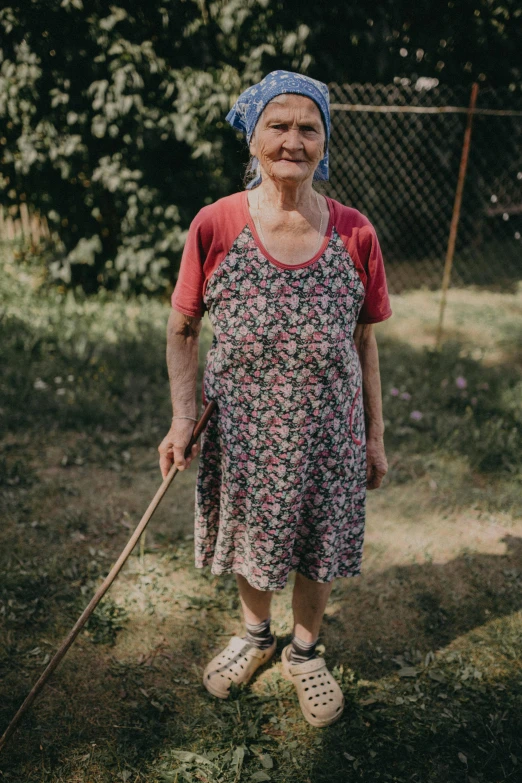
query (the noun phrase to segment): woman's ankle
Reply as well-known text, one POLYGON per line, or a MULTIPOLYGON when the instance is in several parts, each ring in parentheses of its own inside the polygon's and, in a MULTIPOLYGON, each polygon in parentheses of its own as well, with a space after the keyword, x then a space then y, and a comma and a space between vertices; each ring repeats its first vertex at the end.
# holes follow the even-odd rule
POLYGON ((303 663, 317 657, 316 649, 318 638, 311 642, 305 642, 294 635, 288 652, 288 660, 292 663, 303 663))
POLYGON ((245 623, 247 632, 243 638, 260 649, 267 649, 274 643, 274 637, 271 632, 270 627, 271 618, 267 618, 267 619, 257 624, 245 623))

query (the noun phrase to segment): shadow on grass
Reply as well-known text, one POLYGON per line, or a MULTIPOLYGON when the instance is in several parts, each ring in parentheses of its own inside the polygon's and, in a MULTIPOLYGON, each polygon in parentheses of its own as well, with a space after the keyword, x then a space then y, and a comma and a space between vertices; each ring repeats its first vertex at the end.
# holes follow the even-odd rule
POLYGON ((21 319, 10 316, 2 321, 0 333, 4 358, 4 377, 0 395, 0 402, 6 414, 3 418, 3 431, 16 433, 29 427, 40 429, 46 427, 92 431, 97 427, 124 432, 159 419, 168 420, 168 383, 164 354, 165 337, 151 327, 143 329, 139 337, 122 336, 117 342, 98 342, 82 333, 80 322, 66 337, 59 326, 40 332, 21 319))
POLYGON ((364 678, 379 678, 397 669, 396 657, 402 650, 429 652, 445 647, 457 638, 490 621, 519 611, 522 607, 522 539, 508 535, 502 539, 507 548, 504 555, 465 553, 443 564, 430 563, 394 566, 384 571, 361 576, 354 580, 338 580, 334 588, 332 600, 337 608, 325 618, 323 637, 333 659, 353 668, 364 678))
MULTIPOLYGON (((260 747, 277 759, 277 780, 337 782, 349 774, 358 780, 414 780, 446 783, 465 772, 459 753, 465 756, 472 778, 489 783, 512 769, 520 751, 522 681, 520 677, 519 647, 522 636, 521 623, 510 627, 511 618, 522 606, 522 538, 508 537, 506 555, 465 554, 443 565, 400 566, 356 580, 338 580, 334 599, 340 606, 325 624, 323 636, 330 665, 343 664, 337 671, 349 702, 341 722, 320 732, 303 723, 292 686, 271 675, 263 694, 245 689, 227 703, 212 699, 200 684, 201 671, 217 643, 216 632, 227 621, 224 606, 210 611, 205 617, 173 610, 161 627, 162 641, 156 649, 124 661, 111 655, 111 648, 80 639, 38 703, 32 709, 0 764, 5 779, 68 781, 81 768, 96 781, 117 780, 123 768, 134 772, 137 780, 171 780, 158 774, 163 769, 174 769, 178 756, 168 761, 168 750, 197 752, 216 761, 225 757, 227 748, 245 747, 244 769, 255 772, 260 747), (477 674, 479 664, 473 661, 474 648, 488 655, 492 665, 477 674), (460 652, 432 654, 467 633, 460 652)), ((27 649, 21 660, 14 649, 12 659, 3 659, 4 685, 1 713, 4 727, 38 673, 38 667, 29 667, 27 649)), ((26 647, 41 645, 51 629, 43 626, 29 644, 30 629, 25 629, 26 647)), ((142 636, 159 622, 153 614, 140 625, 142 636)), ((209 580, 195 573, 203 592, 211 586, 209 580)), ((51 599, 47 605, 48 616, 58 609, 51 599)), ((220 780, 235 780, 227 772, 220 780)))
POLYGON ((443 669, 431 670, 432 674, 445 679, 443 684, 435 685, 428 675, 416 679, 417 689, 402 687, 381 700, 364 699, 359 703, 349 700, 343 717, 339 723, 327 729, 322 737, 321 749, 308 771, 295 779, 303 783, 336 783, 347 780, 434 783, 447 783, 457 781, 488 783, 495 781, 519 781, 522 720, 519 706, 522 690, 520 677, 503 676, 481 683, 463 686, 459 681, 464 669, 453 663, 443 669), (463 690, 455 693, 453 688, 460 685, 463 690))

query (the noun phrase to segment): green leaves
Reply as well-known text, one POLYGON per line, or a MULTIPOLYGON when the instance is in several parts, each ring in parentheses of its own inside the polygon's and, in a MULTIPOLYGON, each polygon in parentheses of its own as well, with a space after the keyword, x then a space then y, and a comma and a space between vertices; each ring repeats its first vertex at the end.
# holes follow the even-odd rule
MULTIPOLYGON (((9 185, 24 176, 25 200, 46 215, 56 215, 52 240, 39 257, 53 278, 70 287, 81 286, 90 293, 101 287, 129 292, 165 293, 175 280, 186 229, 199 208, 241 186, 242 161, 235 134, 223 120, 233 100, 246 85, 262 77, 267 61, 282 52, 277 67, 301 66, 309 27, 282 19, 274 22, 270 0, 216 0, 210 3, 152 0, 145 15, 135 3, 84 8, 82 0, 65 0, 45 20, 45 30, 27 22, 22 2, 0 11, 0 24, 3 29, 0 76, 0 119, 7 128, 0 173, 9 185)), ((19 185, 7 189, 14 204, 19 202, 19 185)))
POLYGON ((159 767, 164 781, 205 781, 205 783, 239 783, 239 781, 248 779, 254 783, 261 783, 272 780, 270 776, 265 770, 271 768, 273 764, 271 757, 266 755, 261 757, 264 761, 263 769, 255 771, 247 778, 242 774, 245 760, 249 753, 246 745, 239 745, 223 754, 213 752, 206 755, 180 750, 172 750, 168 752, 167 758, 159 767))

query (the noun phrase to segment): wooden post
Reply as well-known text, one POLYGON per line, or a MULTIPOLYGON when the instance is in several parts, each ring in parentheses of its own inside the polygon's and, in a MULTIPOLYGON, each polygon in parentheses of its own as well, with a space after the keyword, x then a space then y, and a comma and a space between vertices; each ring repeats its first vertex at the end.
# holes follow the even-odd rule
POLYGON ((33 211, 31 213, 30 225, 31 239, 33 249, 38 249, 40 242, 40 234, 41 230, 39 217, 38 214, 33 211))
POLYGON ((23 202, 19 204, 19 209, 22 227, 22 234, 24 239, 30 238, 30 218, 27 203, 23 202))
POLYGON ((436 349, 440 350, 442 342, 443 321, 447 298, 447 293, 450 282, 457 234, 464 186, 469 155, 473 113, 475 109, 479 84, 473 82, 467 117, 467 121, 464 138, 457 187, 455 197, 442 282, 442 290, 439 317, 436 335, 436 349))

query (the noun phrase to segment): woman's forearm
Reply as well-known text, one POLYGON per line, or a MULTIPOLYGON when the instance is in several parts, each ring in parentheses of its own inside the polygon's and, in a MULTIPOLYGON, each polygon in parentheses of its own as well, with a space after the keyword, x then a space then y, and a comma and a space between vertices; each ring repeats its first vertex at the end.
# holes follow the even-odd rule
POLYGON ((377 437, 381 438, 384 434, 384 425, 382 409, 382 398, 378 351, 377 343, 372 325, 358 325, 355 331, 354 338, 361 365, 363 382, 363 393, 367 438, 377 437))
POLYGON ((197 416, 197 403, 196 394, 198 367, 200 319, 196 319, 173 311, 170 316, 167 328, 167 345, 166 356, 170 387, 172 406, 174 416, 197 416))

